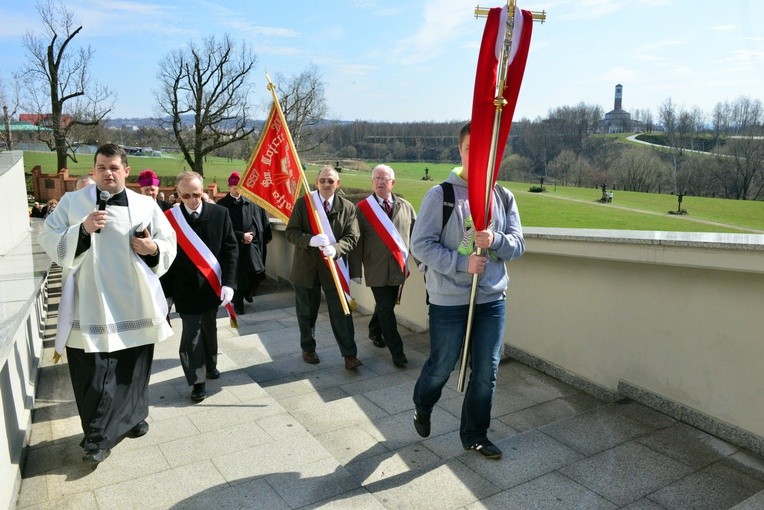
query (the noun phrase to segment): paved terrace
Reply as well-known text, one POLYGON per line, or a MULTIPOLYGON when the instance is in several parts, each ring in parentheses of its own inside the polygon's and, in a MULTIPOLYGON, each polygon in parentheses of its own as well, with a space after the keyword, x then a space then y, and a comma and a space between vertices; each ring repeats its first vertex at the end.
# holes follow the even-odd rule
POLYGON ((94 472, 81 462, 81 430, 65 364, 51 365, 57 296, 51 291, 48 328, 30 443, 18 501, 19 508, 190 508, 261 508, 266 509, 327 508, 368 509, 416 508, 609 509, 764 509, 764 459, 633 402, 605 403, 518 362, 506 360, 500 368, 491 438, 504 450, 504 458, 494 462, 462 449, 458 437, 461 396, 456 390, 455 373, 433 415, 432 437, 422 440, 413 429, 412 387, 428 351, 428 335, 402 331, 410 364, 405 370, 393 367, 388 351, 375 348, 366 337, 368 316, 355 315, 359 357, 365 364, 355 373, 345 370, 323 309, 316 329, 321 363, 311 366, 301 361, 292 291, 271 281, 247 308, 238 333, 229 328, 226 319, 219 315, 221 379, 208 382, 209 397, 201 404, 192 404, 177 356, 180 320, 173 320, 176 336, 156 347, 150 391, 150 431, 144 438, 123 440, 94 472))

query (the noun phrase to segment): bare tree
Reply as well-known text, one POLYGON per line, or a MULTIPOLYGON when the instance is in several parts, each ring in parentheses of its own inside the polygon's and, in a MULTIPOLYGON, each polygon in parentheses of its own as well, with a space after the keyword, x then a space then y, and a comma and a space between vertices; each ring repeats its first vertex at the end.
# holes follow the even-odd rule
POLYGON ((173 51, 161 61, 158 76, 161 88, 154 93, 160 124, 170 128, 173 136, 191 169, 203 175, 204 158, 210 153, 250 136, 255 128, 250 115, 250 71, 256 66, 256 56, 243 42, 239 49, 227 34, 219 41, 213 36, 205 39, 200 47, 191 42, 185 49, 173 51))
POLYGON ((756 200, 762 198, 762 184, 764 184, 764 138, 745 135, 738 135, 728 138, 723 149, 720 153, 718 160, 720 173, 715 176, 725 198, 756 200))
POLYGON ((306 152, 316 148, 324 139, 314 139, 310 135, 314 134, 312 128, 317 125, 325 118, 327 111, 324 84, 318 68, 314 65, 310 65, 307 69, 296 75, 285 78, 278 73, 275 77, 276 90, 283 112, 291 133, 296 149, 306 152), (300 147, 301 142, 311 138, 311 147, 300 147))
POLYGON ((629 146, 621 153, 614 167, 614 176, 625 191, 648 192, 656 191, 666 175, 671 171, 667 164, 660 160, 653 149, 629 146))
POLYGON ((95 127, 112 109, 116 97, 109 89, 92 80, 90 74, 94 51, 90 46, 77 49, 72 46, 74 38, 81 32, 83 26, 77 26, 73 14, 62 4, 48 0, 37 4, 37 11, 41 19, 44 33, 39 35, 29 31, 24 35, 23 44, 29 56, 29 62, 23 67, 22 72, 26 95, 31 107, 39 116, 39 121, 51 131, 40 131, 40 140, 45 142, 51 150, 56 152, 58 169, 66 168, 68 159, 77 162, 75 150, 76 141, 69 136, 72 130, 86 126, 95 127))
POLYGON ((11 85, 13 90, 9 90, 0 76, 0 104, 2 107, 2 131, 0 131, 0 138, 5 144, 7 150, 13 150, 13 137, 10 127, 10 123, 12 119, 17 113, 20 103, 20 84, 19 80, 14 79, 11 85))

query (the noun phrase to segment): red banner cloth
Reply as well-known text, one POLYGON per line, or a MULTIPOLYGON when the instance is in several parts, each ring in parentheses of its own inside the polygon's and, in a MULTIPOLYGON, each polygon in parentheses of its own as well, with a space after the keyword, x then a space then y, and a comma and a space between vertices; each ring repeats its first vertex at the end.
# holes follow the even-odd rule
POLYGON ((493 197, 493 193, 486 193, 486 188, 495 184, 510 130, 514 111, 525 68, 532 30, 533 21, 532 12, 516 8, 515 12, 513 32, 504 90, 500 92, 507 103, 501 111, 498 141, 492 182, 488 183, 489 165, 489 157, 496 109, 494 102, 497 93, 498 67, 506 29, 507 6, 490 9, 483 35, 477 67, 471 119, 470 148, 468 167, 468 193, 471 213, 476 231, 485 230, 490 223, 493 197), (489 202, 486 215, 486 196, 489 202))
POLYGON ((286 222, 291 215, 293 207, 298 195, 302 169, 281 109, 275 100, 268 118, 264 125, 257 145, 239 184, 239 192, 262 207, 272 215, 286 222))

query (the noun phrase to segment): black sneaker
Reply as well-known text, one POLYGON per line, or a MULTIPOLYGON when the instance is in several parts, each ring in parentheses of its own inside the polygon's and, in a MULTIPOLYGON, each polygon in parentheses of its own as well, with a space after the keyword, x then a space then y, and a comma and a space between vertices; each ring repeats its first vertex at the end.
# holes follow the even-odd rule
POLYGON ((416 430, 418 434, 422 437, 427 437, 430 435, 431 429, 430 415, 421 413, 415 410, 414 425, 416 430))
POLYGON ((483 440, 475 443, 464 449, 469 450, 473 450, 478 452, 485 457, 489 459, 497 460, 502 457, 502 451, 488 439, 483 440))

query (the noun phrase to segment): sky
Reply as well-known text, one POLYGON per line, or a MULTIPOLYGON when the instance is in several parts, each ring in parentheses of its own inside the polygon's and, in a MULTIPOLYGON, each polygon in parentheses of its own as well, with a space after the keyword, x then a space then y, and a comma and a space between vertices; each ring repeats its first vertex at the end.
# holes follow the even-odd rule
MULTIPOLYGON (((246 40, 258 57, 254 78, 256 118, 265 118, 270 101, 264 74, 293 76, 313 65, 317 66, 325 85, 329 119, 404 122, 466 120, 470 114, 477 56, 486 19, 474 17, 475 0, 66 0, 66 5, 83 28, 73 41, 75 47, 90 45, 95 51, 92 77, 118 94, 111 117, 149 117, 155 114, 154 98, 160 61, 171 52, 208 37, 229 34, 238 44, 246 40)), ((744 97, 764 100, 764 4, 761 0, 539 0, 519 0, 519 8, 547 13, 546 23, 534 23, 527 64, 513 120, 544 118, 557 106, 600 105, 606 113, 613 108, 615 84, 623 84, 623 108, 627 111, 650 108, 654 115, 668 98, 678 107, 710 113, 718 103, 744 97)), ((28 58, 21 41, 27 31, 42 33, 34 0, 0 0, 0 77, 6 83, 28 58)), ((502 5, 502 1, 494 0, 479 4, 488 8, 502 5)))

